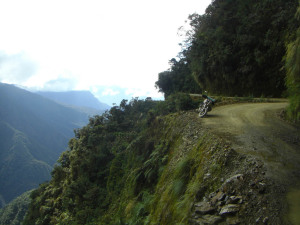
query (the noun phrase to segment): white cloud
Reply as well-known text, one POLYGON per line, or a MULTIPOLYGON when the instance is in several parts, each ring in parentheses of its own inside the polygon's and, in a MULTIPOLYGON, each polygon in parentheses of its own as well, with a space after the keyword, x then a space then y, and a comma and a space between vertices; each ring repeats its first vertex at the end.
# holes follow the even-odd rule
POLYGON ((106 88, 101 94, 103 96, 109 96, 107 95, 112 96, 119 94, 121 92, 117 91, 116 91, 110 88, 106 88))
MULTIPOLYGON (((90 90, 94 86, 117 86, 132 89, 134 93, 147 94, 158 94, 153 85, 158 77, 158 73, 168 69, 168 61, 177 55, 180 50, 178 44, 182 40, 177 35, 177 29, 183 25, 189 14, 196 12, 203 13, 210 0, 188 0, 184 1, 174 0, 154 0, 150 1, 130 0, 125 1, 121 0, 104 1, 98 0, 16 0, 0 1, 0 25, 1 29, 0 44, 0 50, 4 50, 9 55, 17 55, 23 52, 36 63, 37 67, 28 67, 23 74, 19 71, 10 69, 12 77, 19 77, 14 81, 24 85, 42 88, 57 85, 57 89, 66 89, 70 88, 90 90), (67 82, 62 79, 74 80, 67 82)), ((1 76, 1 80, 9 80, 8 76, 1 76)), ((24 63, 17 68, 26 68, 24 63)))
POLYGON ((58 78, 58 79, 47 81, 44 85, 42 89, 44 90, 51 91, 64 91, 73 90, 76 86, 76 80, 68 78, 58 78))
POLYGON ((12 83, 16 84, 25 82, 32 77, 35 73, 37 69, 37 65, 28 58, 25 54, 21 53, 17 54, 9 55, 4 52, 0 52, 0 80, 1 82, 12 83))

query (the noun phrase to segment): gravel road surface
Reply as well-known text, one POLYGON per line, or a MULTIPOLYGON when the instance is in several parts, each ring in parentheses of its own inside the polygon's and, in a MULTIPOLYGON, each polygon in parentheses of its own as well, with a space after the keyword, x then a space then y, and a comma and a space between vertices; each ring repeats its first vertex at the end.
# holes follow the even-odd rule
POLYGON ((290 213, 296 212, 300 213, 300 128, 288 123, 280 118, 279 113, 289 104, 286 102, 277 102, 275 103, 244 103, 215 107, 205 118, 201 118, 205 126, 226 140, 230 142, 231 146, 238 152, 250 155, 262 161, 265 165, 267 169, 266 175, 287 188, 287 198, 290 204, 290 213))

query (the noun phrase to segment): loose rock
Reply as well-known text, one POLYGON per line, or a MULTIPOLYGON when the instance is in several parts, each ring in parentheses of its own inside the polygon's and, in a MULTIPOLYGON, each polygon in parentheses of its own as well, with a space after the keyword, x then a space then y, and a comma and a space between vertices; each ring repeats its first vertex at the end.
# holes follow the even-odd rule
POLYGON ((233 214, 239 211, 239 206, 236 204, 230 204, 226 205, 221 209, 219 214, 221 215, 232 214, 233 214))
POLYGON ((211 206, 209 202, 203 202, 205 201, 197 203, 195 205, 195 212, 201 215, 213 213, 215 210, 215 208, 211 206))
POLYGON ((212 198, 212 200, 211 201, 213 205, 216 204, 217 201, 223 201, 225 199, 226 195, 226 194, 220 191, 212 198))
POLYGON ((193 224, 198 225, 211 225, 218 224, 222 219, 222 217, 214 215, 204 215, 204 216, 195 220, 193 220, 193 224))
POLYGON ((229 225, 235 225, 240 224, 240 220, 236 217, 229 217, 226 219, 226 223, 229 225))

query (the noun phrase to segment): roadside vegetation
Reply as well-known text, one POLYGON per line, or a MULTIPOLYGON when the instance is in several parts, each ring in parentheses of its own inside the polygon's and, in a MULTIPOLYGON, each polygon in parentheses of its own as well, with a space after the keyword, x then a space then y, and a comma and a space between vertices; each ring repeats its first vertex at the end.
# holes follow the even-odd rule
MULTIPOLYGON (((290 102, 290 104, 287 111, 287 115, 290 120, 293 120, 297 122, 300 122, 300 26, 296 31, 294 40, 290 43, 289 43, 287 47, 287 51, 285 61, 286 65, 285 63, 287 73, 286 80, 286 84, 288 91, 290 102)), ((295 16, 298 21, 299 24, 300 20, 300 2, 299 0, 299 5, 295 16)))

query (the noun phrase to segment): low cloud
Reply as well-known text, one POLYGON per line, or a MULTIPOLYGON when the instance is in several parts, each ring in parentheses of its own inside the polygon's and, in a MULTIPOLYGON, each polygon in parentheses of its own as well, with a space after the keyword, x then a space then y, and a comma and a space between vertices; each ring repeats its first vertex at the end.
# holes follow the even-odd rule
POLYGON ((110 88, 108 88, 104 90, 101 94, 103 96, 109 96, 107 95, 111 96, 114 96, 120 94, 120 91, 117 91, 110 88))
POLYGON ((25 82, 36 73, 37 69, 37 65, 29 59, 26 55, 22 53, 10 55, 5 53, 5 52, 0 51, 0 80, 1 82, 18 84, 22 84, 25 82))
POLYGON ((65 78, 57 78, 59 79, 51 80, 49 81, 44 84, 43 90, 50 91, 67 91, 72 90, 76 87, 77 81, 75 79, 65 78))
POLYGON ((152 97, 153 100, 163 100, 163 96, 156 95, 149 93, 151 92, 144 91, 140 89, 131 88, 131 89, 119 87, 120 86, 112 86, 108 87, 104 86, 98 86, 94 88, 93 88, 92 92, 100 101, 112 106, 112 105, 116 104, 119 105, 122 100, 125 99, 130 101, 132 98, 139 97, 139 99, 144 99, 148 97, 152 97))

